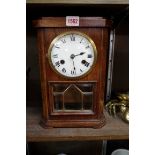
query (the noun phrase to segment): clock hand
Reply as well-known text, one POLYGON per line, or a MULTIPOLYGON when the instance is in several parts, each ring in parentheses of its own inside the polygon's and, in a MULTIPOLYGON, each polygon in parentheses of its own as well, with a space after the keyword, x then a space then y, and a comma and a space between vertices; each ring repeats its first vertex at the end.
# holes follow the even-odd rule
POLYGON ((76 69, 74 63, 74 59, 73 61, 73 66, 75 71, 76 69))
POLYGON ((77 56, 85 54, 85 52, 81 52, 80 54, 74 55, 74 57, 77 56))
POLYGON ((74 64, 74 60, 75 56, 74 54, 71 54, 70 58, 72 59, 73 63, 73 72, 71 73, 76 74, 76 69, 74 64))
POLYGON ((73 59, 77 56, 82 55, 86 52, 81 52, 81 53, 76 55, 72 54, 71 54, 70 58, 73 59))
POLYGON ((73 62, 73 71, 75 75, 76 73, 76 69, 74 64, 74 60, 72 58, 73 62))

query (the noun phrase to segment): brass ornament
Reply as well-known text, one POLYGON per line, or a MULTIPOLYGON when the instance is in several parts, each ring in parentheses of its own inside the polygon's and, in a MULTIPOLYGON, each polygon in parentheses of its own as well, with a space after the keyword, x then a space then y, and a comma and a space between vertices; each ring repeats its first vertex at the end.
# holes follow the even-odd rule
POLYGON ((106 109, 110 115, 114 117, 118 116, 122 118, 122 120, 123 120, 128 123, 129 123, 129 94, 127 93, 121 93, 117 95, 116 99, 113 99, 108 102, 107 101, 106 108, 106 109))

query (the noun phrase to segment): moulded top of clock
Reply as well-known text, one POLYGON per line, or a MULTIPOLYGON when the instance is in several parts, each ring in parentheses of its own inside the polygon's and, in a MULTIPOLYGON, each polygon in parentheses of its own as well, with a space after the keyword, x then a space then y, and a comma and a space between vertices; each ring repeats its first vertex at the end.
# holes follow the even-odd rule
MULTIPOLYGON (((100 17, 79 17, 79 25, 76 25, 76 27, 80 26, 81 27, 111 27, 112 25, 112 20, 107 19, 100 17)), ((66 18, 62 17, 40 17, 42 18, 33 21, 33 26, 36 27, 66 27, 66 18)), ((72 27, 71 25, 70 27, 72 27)))

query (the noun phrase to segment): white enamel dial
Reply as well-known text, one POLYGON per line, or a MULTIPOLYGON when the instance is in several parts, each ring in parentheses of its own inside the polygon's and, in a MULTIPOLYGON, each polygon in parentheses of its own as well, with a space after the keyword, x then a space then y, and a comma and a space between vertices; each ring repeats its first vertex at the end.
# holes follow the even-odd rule
POLYGON ((96 61, 97 54, 96 47, 93 41, 86 35, 82 33, 74 31, 75 32, 71 31, 62 34, 56 37, 52 42, 49 48, 48 55, 49 61, 53 69, 58 73, 66 77, 72 78, 76 77, 80 77, 86 75, 91 70, 94 65, 96 61))

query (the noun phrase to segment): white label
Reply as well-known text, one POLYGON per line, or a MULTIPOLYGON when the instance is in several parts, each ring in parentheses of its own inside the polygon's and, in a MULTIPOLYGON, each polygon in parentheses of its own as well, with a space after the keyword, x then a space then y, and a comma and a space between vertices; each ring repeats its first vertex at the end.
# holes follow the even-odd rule
POLYGON ((66 16, 66 26, 79 26, 79 16, 66 16))

